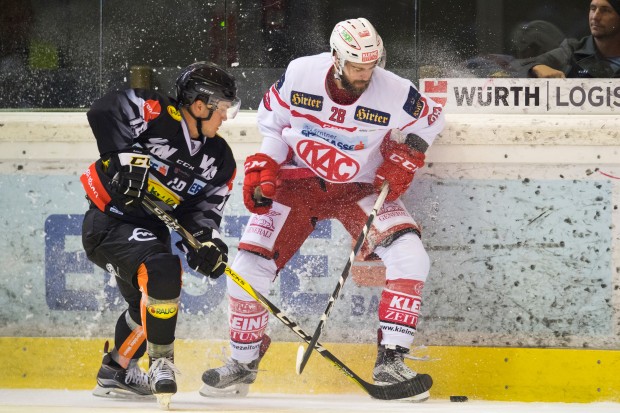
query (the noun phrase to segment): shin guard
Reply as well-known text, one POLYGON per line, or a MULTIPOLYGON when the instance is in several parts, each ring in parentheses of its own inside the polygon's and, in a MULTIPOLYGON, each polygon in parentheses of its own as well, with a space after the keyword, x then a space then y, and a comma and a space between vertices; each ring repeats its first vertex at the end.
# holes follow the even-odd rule
POLYGON ((268 322, 269 318, 269 313, 257 301, 243 301, 229 296, 229 316, 231 351, 232 358, 243 363, 248 363, 259 358, 259 351, 268 322))
POLYGON ((177 256, 170 254, 158 254, 148 258, 138 269, 138 282, 142 294, 141 303, 142 322, 148 342, 158 345, 167 345, 173 343, 175 339, 175 333, 181 289, 181 281, 182 267, 177 256))
POLYGON ((146 352, 146 338, 142 326, 138 324, 129 316, 129 312, 125 311, 118 319, 115 331, 115 347, 110 356, 120 365, 126 369, 132 359, 138 359, 146 352))
POLYGON ((421 296, 424 282, 416 280, 406 279, 398 279, 388 281, 382 293, 379 308, 379 318, 382 335, 382 344, 398 345, 405 348, 409 348, 411 346, 416 329, 421 305, 421 296))

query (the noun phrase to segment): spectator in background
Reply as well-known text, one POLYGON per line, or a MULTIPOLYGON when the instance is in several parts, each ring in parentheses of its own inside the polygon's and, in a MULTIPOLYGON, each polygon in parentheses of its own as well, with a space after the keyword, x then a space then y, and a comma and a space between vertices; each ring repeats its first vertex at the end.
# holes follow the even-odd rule
POLYGON ((521 71, 529 77, 548 78, 620 78, 620 0, 591 0, 589 14, 589 25, 591 34, 579 40, 567 39, 557 48, 534 58, 521 62, 521 71))

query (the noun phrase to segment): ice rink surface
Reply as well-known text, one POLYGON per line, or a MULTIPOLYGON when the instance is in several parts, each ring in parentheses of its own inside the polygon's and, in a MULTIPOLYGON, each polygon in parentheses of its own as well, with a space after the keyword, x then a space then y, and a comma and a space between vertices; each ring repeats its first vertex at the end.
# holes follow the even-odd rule
MULTIPOLYGON (((321 413, 334 412, 338 413, 353 412, 391 413, 406 412, 429 413, 620 413, 620 403, 567 404, 563 403, 521 403, 509 402, 471 401, 460 403, 453 403, 447 400, 431 400, 421 403, 373 400, 362 394, 356 395, 326 395, 304 396, 273 394, 258 394, 239 399, 208 399, 201 396, 196 392, 178 394, 173 397, 170 410, 176 412, 268 412, 321 413)), ((154 400, 141 401, 131 400, 112 400, 95 397, 88 391, 36 390, 10 390, 2 389, 0 393, 0 412, 21 413, 93 413, 105 412, 116 413, 162 412, 154 400)))

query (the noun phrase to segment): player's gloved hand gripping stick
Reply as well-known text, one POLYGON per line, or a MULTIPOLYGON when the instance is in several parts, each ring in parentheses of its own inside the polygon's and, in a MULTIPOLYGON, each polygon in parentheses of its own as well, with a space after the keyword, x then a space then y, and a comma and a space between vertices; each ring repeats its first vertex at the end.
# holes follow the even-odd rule
POLYGON ((223 274, 226 265, 228 261, 228 247, 222 240, 212 236, 211 230, 204 234, 205 239, 201 241, 200 237, 195 234, 193 235, 201 245, 198 249, 186 246, 184 242, 180 241, 176 243, 177 248, 186 254, 186 260, 189 266, 196 271, 209 278, 216 279, 223 274))
POLYGON ((268 155, 262 153, 258 153, 253 155, 248 156, 244 164, 245 172, 243 187, 243 197, 246 208, 251 212, 258 214, 264 214, 268 212, 272 204, 272 199, 275 195, 277 178, 279 167, 278 163, 268 155))
MULTIPOLYGON (((428 391, 432 386, 432 378, 426 374, 419 374, 409 380, 385 386, 377 385, 366 382, 320 344, 316 342, 312 347, 339 369, 349 378, 373 398, 388 400, 408 398, 428 391)), ((300 326, 293 321, 259 292, 257 291, 238 274, 228 266, 225 267, 225 274, 290 329, 308 344, 313 339, 302 330, 300 326)), ((192 248, 199 249, 202 245, 192 234, 180 225, 177 221, 158 206, 149 194, 144 197, 143 206, 165 223, 171 230, 176 231, 192 248)))
POLYGON ((112 181, 112 187, 116 192, 125 197, 124 202, 125 206, 132 207, 137 207, 142 200, 147 190, 150 162, 150 156, 142 151, 134 149, 113 153, 108 160, 114 164, 118 171, 115 175, 112 181))

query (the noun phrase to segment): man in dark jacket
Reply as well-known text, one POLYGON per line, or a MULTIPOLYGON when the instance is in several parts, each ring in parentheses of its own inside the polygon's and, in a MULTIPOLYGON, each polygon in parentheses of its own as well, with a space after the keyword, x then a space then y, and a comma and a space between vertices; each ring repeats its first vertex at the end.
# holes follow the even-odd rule
POLYGON ((179 242, 177 246, 185 253, 188 265, 208 277, 217 278, 223 273, 226 265, 228 248, 218 235, 222 212, 229 195, 237 166, 230 147, 217 133, 223 121, 235 116, 239 107, 235 78, 213 63, 197 62, 184 69, 176 81, 177 95, 175 99, 150 90, 132 89, 109 93, 94 102, 87 114, 101 157, 80 177, 90 204, 83 223, 82 240, 88 258, 113 276, 128 306, 116 322, 114 348, 108 353, 107 343, 94 395, 110 397, 123 393, 131 395, 157 396, 159 403, 167 407, 171 397, 177 390, 174 361, 174 340, 181 288, 182 267, 179 257, 172 252, 169 230, 158 218, 148 213, 141 204, 145 196, 153 197, 161 208, 169 212, 203 244, 198 250, 179 242), (137 360, 147 351, 151 365, 147 376, 138 366, 137 360))
POLYGON ((578 40, 572 39, 567 39, 556 49, 523 62, 521 67, 528 77, 549 78, 620 78, 620 0, 591 0, 589 14, 589 23, 591 35, 578 40))

